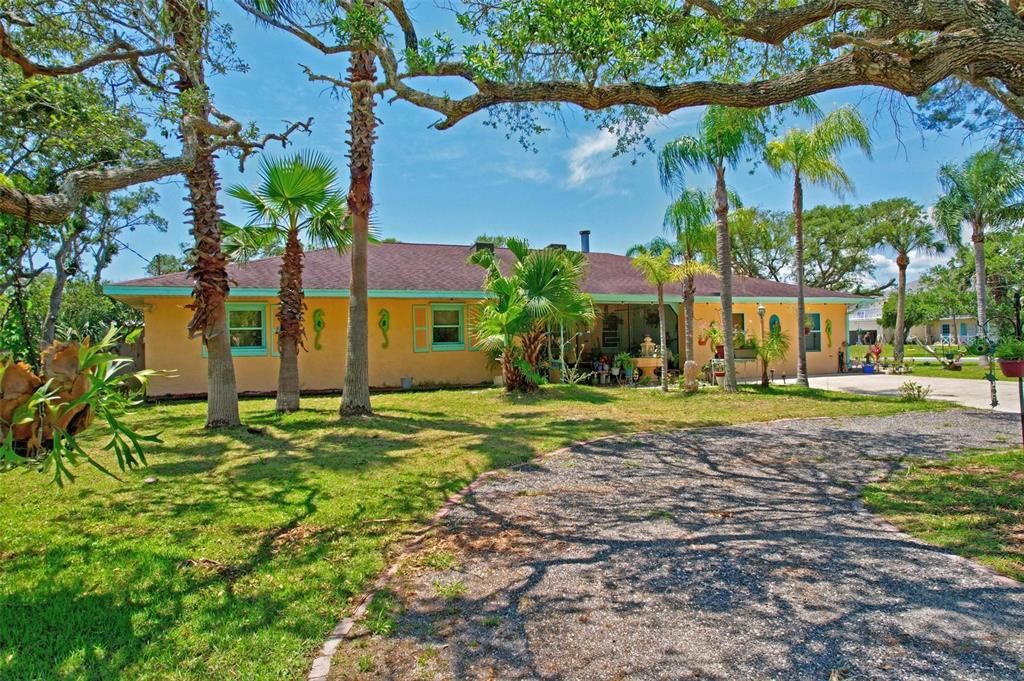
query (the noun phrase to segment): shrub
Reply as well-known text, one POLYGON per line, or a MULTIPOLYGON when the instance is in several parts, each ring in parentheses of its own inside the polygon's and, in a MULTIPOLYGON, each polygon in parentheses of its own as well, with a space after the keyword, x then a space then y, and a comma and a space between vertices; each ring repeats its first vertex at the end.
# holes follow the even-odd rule
POLYGON ((917 402, 926 400, 932 392, 931 388, 913 381, 906 381, 900 386, 899 391, 900 396, 903 401, 912 402, 917 402))

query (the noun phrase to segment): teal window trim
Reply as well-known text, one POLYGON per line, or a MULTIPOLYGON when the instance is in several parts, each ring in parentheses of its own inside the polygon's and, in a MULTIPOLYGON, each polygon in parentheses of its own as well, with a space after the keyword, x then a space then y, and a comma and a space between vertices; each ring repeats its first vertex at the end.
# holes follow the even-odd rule
MULTIPOLYGON (((461 304, 431 304, 430 309, 430 346, 432 351, 456 351, 465 350, 465 305, 461 304), (458 312, 459 317, 458 328, 458 336, 459 340, 456 342, 434 342, 434 331, 435 327, 434 318, 435 311, 454 311, 458 312)), ((449 325, 445 325, 441 328, 454 328, 449 325)))
POLYGON ((775 329, 779 329, 781 332, 781 322, 780 318, 776 313, 770 316, 768 328, 769 328, 769 333, 773 333, 775 329))
POLYGON ((734 333, 738 330, 742 330, 745 335, 746 331, 746 317, 745 313, 737 313, 733 313, 733 321, 734 333), (739 317, 739 324, 737 324, 736 318, 739 317))
MULTIPOLYGON (((269 324, 268 305, 264 303, 226 303, 226 309, 229 325, 228 331, 229 335, 231 330, 230 323, 230 311, 250 311, 257 310, 261 312, 262 320, 263 342, 262 346, 232 347, 231 352, 233 357, 260 357, 268 355, 269 345, 269 324)), ((203 344, 202 354, 205 359, 208 354, 203 344)))

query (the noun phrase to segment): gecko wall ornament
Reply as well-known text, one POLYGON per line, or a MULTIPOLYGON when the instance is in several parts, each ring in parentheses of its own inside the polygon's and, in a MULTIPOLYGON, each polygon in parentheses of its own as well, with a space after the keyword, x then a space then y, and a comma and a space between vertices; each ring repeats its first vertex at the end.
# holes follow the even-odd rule
POLYGON ((314 349, 321 350, 322 346, 320 341, 322 332, 325 326, 323 310, 318 308, 313 313, 314 349))
POLYGON ((382 348, 389 348, 389 339, 388 334, 390 330, 390 312, 386 309, 381 309, 378 315, 378 325, 382 332, 383 338, 382 348))
POLYGON ((825 323, 825 331, 829 348, 833 347, 832 346, 832 339, 833 325, 831 319, 827 319, 825 323))

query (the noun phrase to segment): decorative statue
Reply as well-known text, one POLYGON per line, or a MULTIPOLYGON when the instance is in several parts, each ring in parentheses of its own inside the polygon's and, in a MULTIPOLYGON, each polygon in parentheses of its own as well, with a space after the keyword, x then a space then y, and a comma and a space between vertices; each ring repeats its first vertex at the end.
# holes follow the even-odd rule
POLYGON ((646 358, 651 358, 655 356, 655 352, 657 348, 657 344, 654 343, 648 334, 640 345, 640 356, 646 358))
POLYGON ((684 364, 684 369, 683 373, 684 377, 684 391, 692 393, 698 391, 698 382, 697 378, 698 372, 698 367, 696 362, 692 360, 687 360, 684 364))

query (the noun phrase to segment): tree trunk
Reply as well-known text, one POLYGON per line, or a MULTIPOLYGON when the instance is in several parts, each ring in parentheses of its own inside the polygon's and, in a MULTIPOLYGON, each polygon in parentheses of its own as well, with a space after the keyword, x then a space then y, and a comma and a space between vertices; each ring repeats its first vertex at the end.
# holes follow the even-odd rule
POLYGON ((897 365, 903 362, 905 352, 904 349, 906 332, 905 323, 906 281, 906 274, 909 263, 909 257, 904 252, 897 255, 898 279, 896 321, 896 334, 894 340, 894 361, 897 365))
POLYGON ((659 321, 659 328, 661 359, 661 388, 662 392, 668 392, 668 359, 667 336, 665 320, 664 286, 660 283, 657 288, 659 321))
POLYGON ((73 240, 77 238, 79 232, 72 227, 67 227, 70 231, 62 234, 61 244, 54 259, 54 266, 55 274, 54 283, 49 296, 47 313, 43 325, 41 343, 41 350, 48 347, 55 341, 57 319, 60 311, 63 294, 69 275, 67 265, 67 259, 72 251, 73 240))
POLYGON ((988 333, 987 324, 987 279, 984 246, 985 241, 984 226, 980 224, 973 224, 972 237, 975 259, 976 298, 977 304, 977 318, 980 335, 987 338, 988 333))
MULTIPOLYGON (((979 335, 984 339, 988 340, 987 317, 987 279, 984 246, 985 240, 984 225, 976 222, 972 227, 972 239, 975 257, 976 296, 977 302, 979 335)), ((995 381, 990 381, 990 401, 994 408, 998 403, 997 388, 995 381)))
POLYGON ((352 101, 349 132, 350 162, 350 188, 348 196, 348 206, 352 221, 351 283, 350 288, 346 364, 343 395, 340 410, 342 416, 371 415, 372 411, 369 394, 368 327, 368 281, 367 262, 369 217, 372 206, 371 184, 376 125, 373 88, 376 73, 375 56, 372 51, 358 50, 351 54, 349 70, 352 101))
POLYGON ((809 386, 807 366, 807 347, 805 331, 806 317, 804 287, 805 270, 804 255, 803 224, 803 197, 802 182, 798 171, 794 173, 794 181, 793 206, 795 229, 795 274, 797 286, 797 303, 796 310, 798 326, 797 333, 797 385, 809 386))
POLYGON ((293 226, 289 231, 280 274, 279 306, 277 314, 278 330, 279 372, 276 405, 276 410, 280 413, 297 411, 300 407, 300 384, 298 364, 298 351, 303 345, 303 319, 305 306, 302 281, 303 271, 303 251, 298 236, 298 230, 293 226))
POLYGON ((724 359, 726 366, 724 388, 725 392, 737 392, 737 387, 734 348, 732 310, 732 275, 731 248, 728 221, 729 207, 724 164, 719 162, 716 166, 715 208, 717 231, 716 242, 720 281, 722 326, 724 336, 724 359))
MULTIPOLYGON (((208 136, 200 134, 197 138, 196 163, 184 175, 189 194, 187 214, 191 215, 192 231, 195 242, 193 251, 194 261, 188 273, 194 281, 191 308, 194 312, 187 329, 191 338, 200 334, 207 349, 208 396, 207 401, 207 428, 235 426, 240 423, 235 375, 228 331, 226 304, 229 288, 226 269, 227 259, 221 250, 220 207, 217 201, 219 179, 208 136)), ((187 112, 196 106, 187 95, 201 92, 205 97, 205 87, 203 74, 207 12, 205 2, 190 0, 167 0, 166 5, 171 22, 175 46, 180 59, 188 59, 187 68, 179 67, 179 90, 187 112)), ((200 111, 191 111, 205 120, 209 120, 209 104, 203 104, 200 111)))
POLYGON ((694 337, 694 307, 695 285, 693 276, 688 276, 684 284, 684 314, 685 360, 694 360, 695 356, 694 337))

